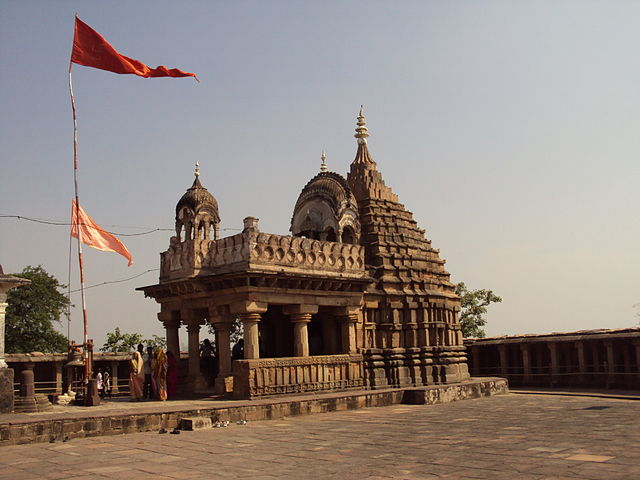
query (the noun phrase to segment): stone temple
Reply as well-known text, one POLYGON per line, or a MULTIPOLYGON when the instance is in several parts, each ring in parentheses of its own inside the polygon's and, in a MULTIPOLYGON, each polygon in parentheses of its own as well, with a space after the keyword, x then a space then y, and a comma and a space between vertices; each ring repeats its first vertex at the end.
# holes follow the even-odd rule
POLYGON ((466 354, 458 318, 461 305, 442 258, 391 189, 384 182, 367 146, 368 129, 361 109, 356 126, 357 151, 346 178, 328 170, 323 158, 320 172, 305 185, 294 205, 289 236, 261 232, 256 218, 246 217, 242 233, 220 239, 218 201, 201 183, 197 168, 195 181, 176 205, 175 233, 166 252, 162 252, 159 284, 138 288, 161 304, 158 317, 166 329, 168 349, 177 352, 179 327, 187 326, 189 355, 186 390, 195 391, 211 383, 219 393, 232 393, 235 398, 253 398, 265 395, 364 388, 381 388, 455 383, 469 379, 466 354), (203 378, 198 351, 201 328, 208 322, 214 326, 218 362, 214 378, 203 378), (244 359, 231 360, 230 332, 235 321, 243 323, 244 359))

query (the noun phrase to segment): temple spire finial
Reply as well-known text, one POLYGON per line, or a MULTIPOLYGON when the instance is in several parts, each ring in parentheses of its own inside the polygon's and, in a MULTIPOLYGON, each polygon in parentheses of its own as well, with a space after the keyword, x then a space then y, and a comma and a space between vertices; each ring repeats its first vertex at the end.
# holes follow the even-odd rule
POLYGON ((366 144, 367 142, 366 138, 369 136, 368 132, 368 128, 366 127, 366 123, 365 119, 363 106, 361 105, 358 117, 357 118, 357 124, 356 133, 354 136, 357 140, 358 144, 366 144))
POLYGON ((328 171, 328 167, 326 163, 326 153, 324 149, 322 150, 321 159, 322 163, 321 161, 320 171, 322 172, 326 172, 328 171))
POLYGON ((197 179, 200 175, 200 168, 199 163, 197 160, 195 164, 195 169, 194 174, 197 179))

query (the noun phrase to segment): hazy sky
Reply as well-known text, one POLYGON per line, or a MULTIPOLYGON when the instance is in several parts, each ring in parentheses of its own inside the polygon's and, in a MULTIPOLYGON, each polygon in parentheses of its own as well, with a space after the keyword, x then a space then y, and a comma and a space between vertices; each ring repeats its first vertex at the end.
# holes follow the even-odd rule
MULTIPOLYGON (((393 188, 444 257, 454 282, 464 281, 472 288, 491 288, 504 299, 502 304, 490 307, 488 335, 626 327, 638 324, 633 305, 640 301, 640 1, 613 1, 295 1, 4 1, 0 1, 0 142, 1 162, 0 214, 68 221, 72 194, 72 121, 67 76, 75 12, 122 53, 154 67, 161 64, 197 73, 202 83, 189 79, 148 79, 74 66, 73 81, 79 120, 80 201, 89 214, 108 230, 130 234, 157 228, 173 228, 176 202, 193 181, 193 162, 200 161, 202 182, 218 200, 225 235, 236 233, 246 215, 260 217, 260 230, 287 235, 293 207, 302 187, 319 169, 321 149, 327 150, 329 168, 345 175, 357 149, 353 133, 358 110, 363 103, 370 132, 369 147, 387 184, 393 188)), ((85 248, 86 278, 88 286, 144 274, 133 280, 87 290, 90 336, 101 346, 106 333, 118 326, 125 331, 162 334, 155 302, 133 289, 157 282, 159 263, 159 253, 167 248, 171 231, 120 238, 133 254, 134 266, 118 255, 85 248)), ((0 217, 0 262, 7 273, 40 264, 66 284, 69 252, 69 228, 0 217)), ((71 332, 76 341, 82 338, 80 299, 75 293, 71 332)), ((72 288, 78 288, 77 257, 73 256, 72 288)))

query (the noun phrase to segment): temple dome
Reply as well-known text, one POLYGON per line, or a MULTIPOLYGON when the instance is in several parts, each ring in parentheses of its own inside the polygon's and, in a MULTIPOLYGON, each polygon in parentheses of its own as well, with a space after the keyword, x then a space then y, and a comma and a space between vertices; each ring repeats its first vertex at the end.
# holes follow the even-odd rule
POLYGON ((176 238, 178 242, 193 240, 198 241, 202 240, 209 241, 210 239, 217 240, 219 236, 219 228, 220 218, 217 201, 211 193, 201 185, 199 178, 200 174, 199 165, 196 161, 195 178, 192 185, 179 200, 176 206, 176 221, 175 225, 176 233, 176 238))
POLYGON ((331 241, 341 241, 345 243, 356 243, 360 235, 360 225, 358 217, 358 209, 356 200, 350 189, 346 179, 337 173, 323 170, 308 182, 302 190, 295 205, 290 228, 292 235, 331 241))
POLYGON ((201 184, 198 177, 196 177, 192 185, 179 200, 176 206, 176 215, 179 215, 180 211, 185 207, 191 210, 195 214, 202 211, 206 211, 215 218, 215 220, 219 222, 220 220, 217 201, 213 195, 205 188, 201 184))

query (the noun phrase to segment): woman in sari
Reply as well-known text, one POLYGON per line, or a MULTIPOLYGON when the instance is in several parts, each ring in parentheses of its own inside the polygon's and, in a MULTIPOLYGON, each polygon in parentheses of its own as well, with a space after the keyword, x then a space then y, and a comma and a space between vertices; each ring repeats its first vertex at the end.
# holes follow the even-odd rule
POLYGON ((156 389, 156 394, 158 399, 162 401, 167 400, 167 357, 161 347, 156 350, 152 374, 156 389))
POLYGON ((144 377, 143 364, 143 358, 139 351, 135 351, 132 355, 130 362, 129 387, 132 400, 141 400, 143 396, 143 381, 144 377))
POLYGON ((178 380, 178 375, 177 360, 173 352, 169 350, 167 353, 167 373, 166 377, 167 391, 168 398, 171 399, 175 398, 176 391, 178 380))

